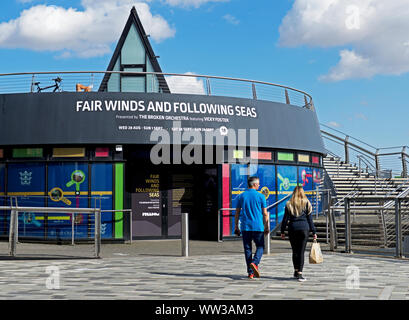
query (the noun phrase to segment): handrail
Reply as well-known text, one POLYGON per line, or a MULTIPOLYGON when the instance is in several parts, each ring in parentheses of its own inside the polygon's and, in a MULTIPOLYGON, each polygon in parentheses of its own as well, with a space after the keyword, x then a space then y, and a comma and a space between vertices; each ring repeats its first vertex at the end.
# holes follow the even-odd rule
POLYGON ((266 85, 281 88, 287 90, 293 91, 303 95, 305 98, 305 103, 304 107, 314 109, 313 100, 311 95, 301 90, 288 86, 264 81, 229 77, 208 75, 192 74, 165 73, 159 72, 151 72, 119 71, 97 71, 54 71, 28 72, 8 73, 0 74, 0 78, 2 77, 13 76, 30 75, 34 77, 35 75, 58 74, 96 74, 107 75, 113 74, 128 75, 152 75, 160 77, 167 76, 184 77, 197 78, 234 81, 249 83, 253 91, 253 99, 257 99, 257 95, 255 91, 255 87, 254 84, 266 85), (308 97, 310 101, 306 101, 306 97, 308 97))
POLYGON ((362 155, 358 155, 357 158, 358 158, 364 162, 371 170, 373 172, 377 171, 376 170, 376 168, 365 158, 366 157, 362 155))
MULTIPOLYGON (((377 155, 376 154, 353 143, 348 141, 348 145, 352 146, 356 148, 373 156, 377 155)), ((334 135, 323 130, 321 130, 321 132, 331 137, 340 141, 345 142, 345 139, 340 138, 334 135)))
POLYGON ((269 210, 286 200, 290 197, 292 196, 292 194, 288 194, 288 195, 276 202, 267 207, 266 209, 269 210))
MULTIPOLYGON (((28 207, 18 206, 17 202, 17 198, 15 198, 16 203, 13 207, 12 201, 12 197, 10 206, 0 206, 0 210, 10 210, 9 244, 9 256, 16 256, 16 249, 18 238, 18 216, 19 212, 38 212, 45 213, 43 212, 58 213, 72 213, 70 214, 81 213, 85 214, 88 213, 95 213, 95 228, 94 232, 95 252, 95 257, 99 258, 101 249, 101 208, 82 208, 48 207, 28 207)), ((72 244, 74 244, 74 219, 72 219, 72 244)))
POLYGON ((392 174, 400 174, 404 177, 408 177, 408 164, 409 155, 407 151, 408 146, 390 147, 377 148, 358 139, 351 137, 345 133, 327 126, 321 123, 321 125, 345 136, 340 138, 336 133, 332 133, 325 130, 321 129, 321 133, 323 138, 344 147, 345 151, 345 162, 350 164, 350 150, 357 152, 352 154, 352 156, 359 159, 361 155, 367 160, 372 162, 373 161, 375 165, 370 167, 375 167, 375 176, 385 173, 392 178, 392 174), (381 158, 385 160, 382 161, 394 161, 392 165, 388 162, 391 168, 382 169, 381 158), (383 150, 397 149, 397 148, 401 149, 393 152, 380 152, 383 150), (361 146, 354 142, 350 141, 350 137, 365 146, 361 146), (396 164, 399 158, 400 165, 396 164), (393 159, 387 158, 392 156, 394 156, 393 159), (367 147, 374 149, 370 151, 367 147))
POLYGON ((345 133, 339 130, 333 128, 324 124, 320 123, 320 126, 323 126, 332 130, 336 132, 340 133, 353 139, 374 149, 378 149, 377 148, 365 142, 360 140, 345 133))

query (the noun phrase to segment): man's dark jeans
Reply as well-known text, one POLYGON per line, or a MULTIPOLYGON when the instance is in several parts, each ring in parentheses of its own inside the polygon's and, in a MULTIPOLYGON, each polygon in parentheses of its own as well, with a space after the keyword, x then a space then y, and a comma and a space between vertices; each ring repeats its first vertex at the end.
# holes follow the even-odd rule
POLYGON ((250 269, 250 264, 253 263, 257 266, 259 265, 264 249, 264 232, 254 231, 242 231, 243 244, 248 274, 252 274, 253 272, 251 268, 250 269), (256 246, 256 251, 253 258, 252 253, 252 242, 253 240, 256 246))

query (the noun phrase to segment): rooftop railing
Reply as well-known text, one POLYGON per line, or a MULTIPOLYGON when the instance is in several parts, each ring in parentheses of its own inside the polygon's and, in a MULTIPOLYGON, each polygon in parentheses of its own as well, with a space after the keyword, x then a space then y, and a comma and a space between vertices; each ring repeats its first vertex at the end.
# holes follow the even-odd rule
POLYGON ((112 92, 165 92, 175 94, 194 94, 210 96, 221 96, 278 102, 314 110, 312 97, 307 93, 297 89, 278 84, 254 80, 193 74, 189 73, 184 74, 145 72, 115 71, 60 71, 58 72, 41 72, 0 74, 0 94, 23 93, 64 92, 86 91, 97 92, 107 91, 112 92))
POLYGON ((331 151, 331 155, 337 155, 339 159, 347 163, 354 163, 360 170, 367 166, 366 171, 373 174, 377 177, 385 178, 398 177, 409 179, 408 169, 409 163, 409 146, 399 146, 378 148, 338 130, 332 128, 321 123, 321 132, 325 143, 326 149, 331 151))

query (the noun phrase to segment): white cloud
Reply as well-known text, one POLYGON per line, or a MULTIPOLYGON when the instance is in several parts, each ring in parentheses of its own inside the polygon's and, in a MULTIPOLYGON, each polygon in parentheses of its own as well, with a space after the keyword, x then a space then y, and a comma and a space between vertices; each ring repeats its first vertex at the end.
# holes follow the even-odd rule
POLYGON ((240 22, 237 18, 229 14, 227 14, 223 16, 223 20, 224 19, 229 23, 234 25, 238 25, 240 22))
POLYGON ((49 5, 37 5, 23 11, 17 19, 6 22, 0 23, 0 48, 21 48, 39 51, 46 51, 63 52, 60 57, 69 56, 69 52, 81 57, 91 57, 103 55, 110 52, 110 44, 118 41, 120 34, 124 27, 132 6, 135 7, 147 33, 157 42, 174 36, 175 32, 163 17, 151 13, 148 4, 129 0, 110 1, 106 0, 82 0, 83 11, 73 8, 67 8, 49 5))
POLYGON ((396 0, 392 1, 376 0, 295 0, 293 7, 284 18, 280 27, 280 45, 290 47, 306 46, 315 47, 340 47, 340 59, 337 65, 333 66, 326 75, 321 76, 320 79, 326 81, 338 81, 356 78, 369 78, 379 74, 390 75, 398 75, 409 72, 409 36, 406 32, 409 28, 409 8, 407 0, 396 0))
POLYGON ((227 2, 231 0, 164 0, 166 3, 172 6, 189 7, 193 7, 197 8, 203 4, 211 2, 227 2))
MULTIPOLYGON (((167 76, 166 80, 170 90, 173 93, 192 94, 196 94, 205 95, 205 90, 204 83, 202 78, 193 77, 189 76, 167 76)), ((195 75, 191 72, 187 72, 186 75, 195 75)))
POLYGON ((334 121, 332 121, 328 122, 328 125, 336 128, 338 128, 342 126, 338 123, 334 121))
POLYGON ((355 114, 355 118, 360 119, 365 121, 368 120, 367 116, 362 113, 357 113, 359 114, 355 114))

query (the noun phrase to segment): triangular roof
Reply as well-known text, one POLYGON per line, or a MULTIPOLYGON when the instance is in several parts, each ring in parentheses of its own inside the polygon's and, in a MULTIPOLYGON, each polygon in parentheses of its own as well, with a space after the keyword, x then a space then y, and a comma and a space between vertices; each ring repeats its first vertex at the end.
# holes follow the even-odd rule
MULTIPOLYGON (((155 72, 163 73, 157 59, 157 57, 154 52, 149 41, 135 7, 132 7, 131 11, 123 31, 121 35, 107 69, 107 71, 113 71, 116 62, 122 49, 132 24, 136 27, 136 29, 145 49, 145 51, 150 61, 154 71, 155 72)), ((163 75, 157 75, 158 80, 160 84, 162 91, 166 93, 170 93, 170 91, 166 81, 163 75)), ((105 91, 111 74, 107 73, 109 74, 105 74, 100 86, 99 91, 105 91)))

